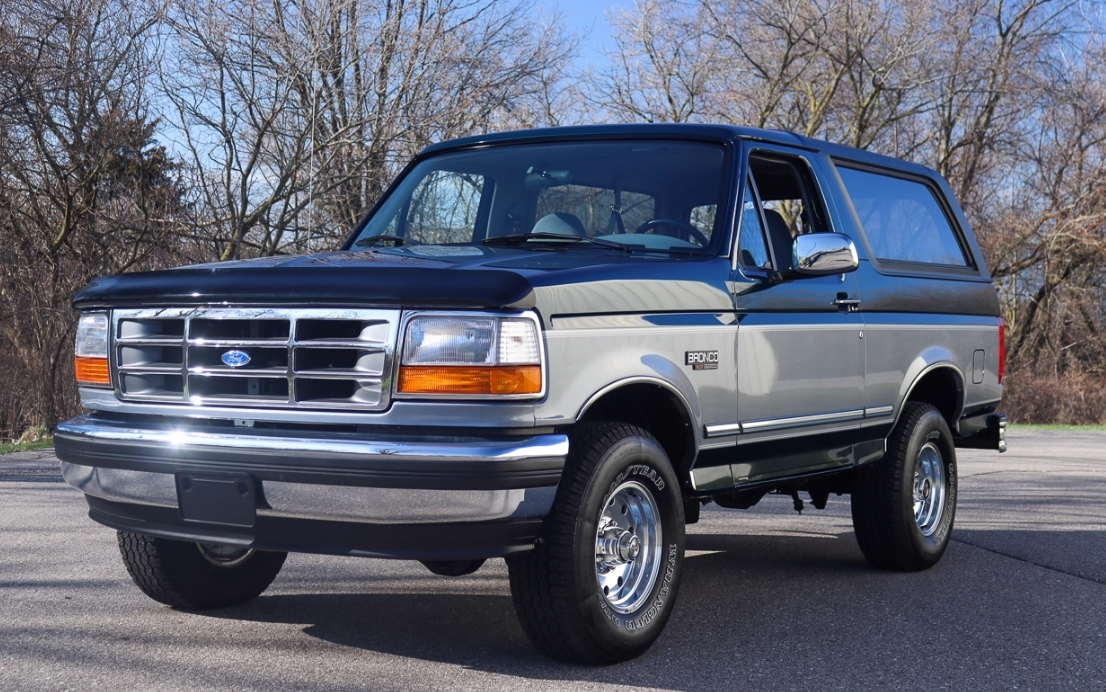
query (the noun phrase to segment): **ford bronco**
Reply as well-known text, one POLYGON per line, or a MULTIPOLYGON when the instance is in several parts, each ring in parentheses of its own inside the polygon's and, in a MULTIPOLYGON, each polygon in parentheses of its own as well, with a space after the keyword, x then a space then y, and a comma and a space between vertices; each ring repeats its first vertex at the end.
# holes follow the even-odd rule
POLYGON ((929 168, 784 132, 711 125, 642 125, 563 128, 494 134, 435 144, 410 163, 338 251, 307 256, 276 256, 101 278, 77 295, 76 373, 85 414, 58 426, 55 441, 65 480, 86 495, 91 519, 117 530, 122 559, 137 585, 154 600, 188 610, 245 603, 267 589, 290 551, 420 560, 437 575, 468 575, 489 558, 506 558, 516 613, 530 641, 553 657, 596 664, 625 660, 646 651, 672 614, 683 567, 685 525, 696 522, 705 503, 744 510, 771 492, 823 509, 830 495, 849 494, 857 542, 872 566, 921 571, 941 559, 953 527, 958 485, 956 447, 1005 449, 1001 396, 1004 330, 997 295, 979 248, 946 182, 929 168))

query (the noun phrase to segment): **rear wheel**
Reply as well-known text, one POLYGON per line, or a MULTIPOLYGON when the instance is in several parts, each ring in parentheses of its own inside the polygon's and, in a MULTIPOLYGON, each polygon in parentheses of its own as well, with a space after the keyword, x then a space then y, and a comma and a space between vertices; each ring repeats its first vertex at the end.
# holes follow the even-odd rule
POLYGON ((123 561, 136 585, 149 597, 164 604, 185 609, 199 610, 234 606, 250 601, 265 591, 279 572, 286 558, 287 553, 260 551, 240 547, 178 541, 119 531, 118 542, 123 561))
POLYGON ((632 659, 647 650, 660 634, 674 606, 682 566, 684 543, 683 504, 678 482, 665 453, 653 437, 639 427, 621 424, 589 423, 576 426, 570 436, 570 451, 556 500, 535 550, 507 558, 514 604, 523 628, 534 645, 555 658, 586 663, 612 663, 632 659))
POLYGON ((937 563, 947 547, 954 521, 957 491, 957 478, 955 451, 948 426, 940 412, 932 405, 909 401, 903 408, 899 422, 889 438, 888 453, 883 459, 869 466, 858 469, 851 498, 854 528, 859 545, 867 560, 876 567, 905 571, 924 570, 937 563))

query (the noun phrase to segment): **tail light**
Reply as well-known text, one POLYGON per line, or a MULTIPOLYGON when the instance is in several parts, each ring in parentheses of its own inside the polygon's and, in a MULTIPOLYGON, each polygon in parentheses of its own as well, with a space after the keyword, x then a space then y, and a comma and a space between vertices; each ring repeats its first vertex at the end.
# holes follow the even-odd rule
POLYGON ((1001 384, 1003 380, 1005 368, 1005 325, 1003 320, 999 317, 998 321, 999 331, 998 373, 998 383, 1001 384))

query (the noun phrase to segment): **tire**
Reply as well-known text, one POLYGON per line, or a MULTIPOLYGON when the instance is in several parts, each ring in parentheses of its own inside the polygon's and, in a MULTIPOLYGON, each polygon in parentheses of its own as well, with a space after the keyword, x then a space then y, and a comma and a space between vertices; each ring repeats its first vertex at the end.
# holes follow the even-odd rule
POLYGON ((118 542, 123 561, 134 582, 149 597, 165 605, 192 610, 201 610, 228 607, 243 604, 257 597, 268 587, 279 572, 288 553, 259 551, 178 541, 119 531, 118 542))
POLYGON ((476 559, 472 560, 425 561, 420 561, 430 572, 437 575, 453 577, 469 575, 475 572, 485 563, 485 559, 476 559))
POLYGON ((554 658, 578 663, 607 664, 628 660, 643 654, 660 635, 674 607, 682 569, 684 549, 684 509, 679 483, 664 451, 649 433, 635 425, 583 422, 570 432, 570 450, 556 498, 534 550, 507 557, 513 601, 521 626, 534 646, 554 658))
POLYGON ((898 423, 888 439, 888 452, 882 460, 857 470, 851 497, 853 524, 858 543, 868 562, 878 568, 900 571, 918 571, 930 568, 939 561, 946 549, 954 523, 958 484, 955 451, 948 425, 938 410, 930 404, 909 401, 904 406, 898 423))

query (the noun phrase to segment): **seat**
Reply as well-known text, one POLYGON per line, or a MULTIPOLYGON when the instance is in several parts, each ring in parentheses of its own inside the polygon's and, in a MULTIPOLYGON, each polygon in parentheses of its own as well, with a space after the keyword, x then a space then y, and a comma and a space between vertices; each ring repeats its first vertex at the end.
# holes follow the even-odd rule
POLYGON ((571 213, 561 212, 555 212, 544 216, 536 222, 530 233, 552 233, 562 235, 570 235, 580 237, 587 237, 587 232, 580 219, 571 213))
POLYGON ((772 209, 763 209, 769 238, 775 258, 777 271, 784 271, 792 269, 793 239, 789 226, 780 213, 772 209))

